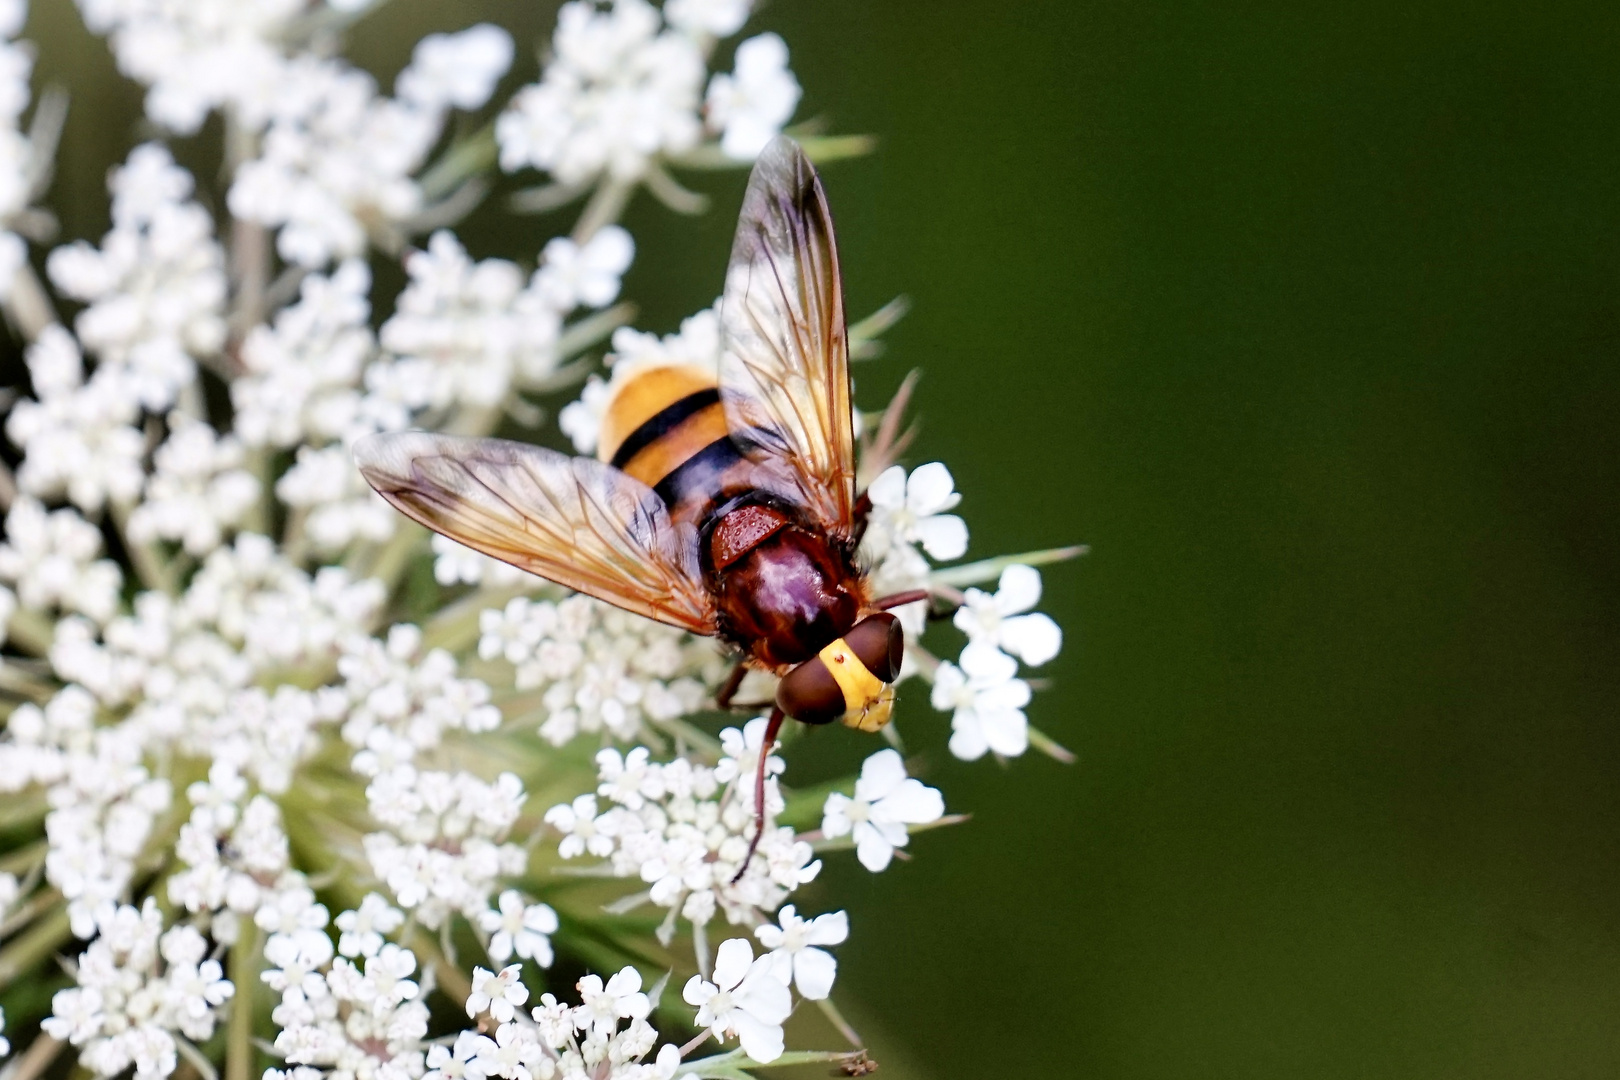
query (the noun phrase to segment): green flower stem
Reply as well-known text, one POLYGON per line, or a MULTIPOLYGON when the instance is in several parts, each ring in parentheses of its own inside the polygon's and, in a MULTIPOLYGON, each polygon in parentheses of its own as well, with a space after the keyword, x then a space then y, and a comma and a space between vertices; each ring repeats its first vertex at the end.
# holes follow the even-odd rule
POLYGON ((1073 764, 1077 761, 1077 757, 1074 753, 1031 725, 1028 728, 1028 737, 1030 745, 1042 753, 1064 764, 1073 764))
POLYGON ((43 913, 63 902, 61 894, 52 888, 42 890, 0 923, 0 939, 11 937, 19 930, 31 923, 43 913))
POLYGON ((938 570, 930 575, 930 583, 937 585, 958 587, 991 581, 997 578, 1004 569, 1015 564, 1038 566, 1065 561, 1087 554, 1090 550, 1088 545, 1073 545, 993 558, 938 570))
MULTIPOLYGON (((853 850, 856 845, 852 834, 834 838, 822 837, 811 841, 812 849, 818 854, 832 851, 853 850)), ((908 831, 912 835, 935 829, 965 822, 971 819, 971 814, 948 814, 932 822, 908 826, 908 831)), ((812 834, 802 834, 799 839, 808 839, 812 834)))
POLYGON ((571 234, 574 243, 583 245, 601 228, 616 221, 622 213, 635 189, 635 183, 616 179, 606 178, 600 182, 587 203, 571 234))
POLYGON ((863 1049, 865 1044, 859 1035, 848 1022, 830 998, 824 998, 816 1002, 819 1009, 856 1050, 863 1049))
POLYGON ((48 654, 54 639, 54 626, 51 621, 37 611, 19 607, 12 614, 7 626, 6 640, 31 655, 44 656, 48 654))
POLYGON ((123 539, 138 579, 147 589, 160 591, 172 595, 176 594, 178 589, 171 566, 165 562, 154 545, 135 542, 129 535, 128 520, 132 507, 128 505, 110 504, 111 516, 123 539))
POLYGON ((234 987, 227 1041, 225 1080, 253 1080, 253 991, 259 980, 258 956, 261 948, 260 934, 257 927, 243 926, 230 953, 230 977, 234 987))
POLYGON ((70 924, 67 910, 64 904, 56 908, 51 914, 37 922, 31 929, 0 951, 0 986, 9 986, 20 976, 30 972, 57 950, 70 936, 70 924))
POLYGON ((438 989, 458 1003, 464 1002, 471 992, 471 979, 455 965, 447 959, 431 934, 419 926, 414 926, 405 943, 423 962, 423 967, 433 969, 438 989))
POLYGON ((486 585, 439 611, 424 623, 422 645, 424 651, 436 648, 457 652, 476 643, 480 635, 479 623, 482 612, 487 609, 502 607, 512 599, 529 591, 522 586, 490 586, 486 585))
POLYGON ((9 293, 4 304, 5 311, 25 340, 29 342, 36 340, 45 328, 60 322, 48 294, 29 262, 25 259, 14 275, 9 293))
POLYGON ((66 1044, 47 1034, 41 1033, 35 1038, 26 1051, 12 1062, 11 1066, 3 1075, 5 1080, 33 1080, 49 1067, 66 1044))
POLYGON ((417 179, 425 204, 431 204, 454 191, 467 180, 488 171, 496 163, 498 150, 495 134, 495 125, 493 120, 476 132, 456 142, 417 179))
POLYGON ((859 1052, 825 1051, 787 1051, 770 1063, 761 1063, 749 1058, 740 1048, 727 1053, 684 1063, 676 1071, 676 1076, 703 1078, 707 1080, 752 1080, 746 1069, 773 1068, 822 1063, 841 1063, 853 1061, 863 1056, 859 1052))
MULTIPOLYGON (((629 302, 621 302, 611 307, 583 318, 566 328, 559 337, 556 350, 558 358, 565 359, 573 357, 605 339, 617 328, 630 324, 637 312, 636 304, 629 302)), ((548 383, 540 388, 547 390, 558 389, 572 381, 582 381, 583 373, 566 381, 561 380, 555 385, 548 383)))

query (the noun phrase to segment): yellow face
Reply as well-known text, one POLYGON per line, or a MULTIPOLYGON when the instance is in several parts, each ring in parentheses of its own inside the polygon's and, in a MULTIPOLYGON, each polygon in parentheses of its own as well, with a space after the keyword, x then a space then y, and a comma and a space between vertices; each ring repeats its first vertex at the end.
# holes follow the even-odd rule
POLYGON ((890 722, 895 693, 893 685, 880 684, 882 688, 875 697, 870 698, 860 708, 848 710, 842 719, 842 724, 867 733, 874 733, 880 730, 890 722))
POLYGON ((882 729, 890 721, 895 693, 893 686, 884 683, 871 672, 841 637, 822 649, 819 655, 841 690, 846 710, 840 721, 845 725, 869 733, 882 729))

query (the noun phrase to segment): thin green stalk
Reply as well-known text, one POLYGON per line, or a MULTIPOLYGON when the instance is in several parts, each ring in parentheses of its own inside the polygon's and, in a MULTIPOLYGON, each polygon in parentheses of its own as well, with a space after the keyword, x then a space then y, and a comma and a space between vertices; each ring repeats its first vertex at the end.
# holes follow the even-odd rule
POLYGON ((1031 725, 1028 729, 1028 737, 1030 745, 1040 752, 1064 764, 1074 764, 1077 760, 1077 755, 1031 725))
POLYGON ((12 614, 7 626, 6 640, 31 655, 44 656, 48 654, 54 639, 54 625, 50 620, 36 611, 18 607, 12 614))
POLYGON ((959 587, 995 580, 1007 566, 1016 565, 1038 566, 1065 561, 1087 554, 1090 548, 1086 545, 1074 545, 993 558, 934 571, 930 576, 931 584, 959 587))
POLYGON ((258 956, 260 945, 258 928, 243 927, 230 951, 230 977, 235 989, 232 1002, 227 1041, 225 1080, 251 1080, 253 1061, 253 990, 259 981, 258 956))
POLYGON ((37 923, 25 934, 0 951, 0 986, 8 986, 17 978, 33 970, 59 948, 70 936, 70 922, 65 904, 37 923))
POLYGON ((0 1080, 33 1080, 49 1067, 66 1044, 49 1035, 42 1032, 35 1038, 26 1051, 12 1062, 10 1068, 0 1075, 0 1080))
POLYGON ((622 213, 635 189, 634 183, 609 178, 601 181, 596 188, 572 231, 571 236, 575 243, 583 245, 601 228, 617 220, 622 213))

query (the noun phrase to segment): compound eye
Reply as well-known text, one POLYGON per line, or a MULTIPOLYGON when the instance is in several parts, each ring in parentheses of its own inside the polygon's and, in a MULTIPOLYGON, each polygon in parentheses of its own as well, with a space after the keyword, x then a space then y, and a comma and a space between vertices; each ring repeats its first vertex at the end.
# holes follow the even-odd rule
POLYGON ((872 615, 860 622, 844 637, 851 649, 871 673, 884 683, 892 683, 899 674, 903 658, 904 634, 899 619, 891 614, 885 612, 872 615))
POLYGON ((842 718, 847 708, 842 689, 819 656, 815 656, 793 668, 780 682, 776 697, 777 703, 788 716, 807 724, 825 724, 842 718))

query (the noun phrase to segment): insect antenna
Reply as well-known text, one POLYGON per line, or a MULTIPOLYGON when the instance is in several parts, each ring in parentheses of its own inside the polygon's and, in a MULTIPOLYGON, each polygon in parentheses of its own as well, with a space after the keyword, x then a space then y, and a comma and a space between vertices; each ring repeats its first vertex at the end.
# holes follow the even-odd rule
POLYGON ((769 755, 785 718, 785 713, 780 706, 774 706, 770 715, 767 728, 761 742, 754 786, 754 793, 756 809, 756 828, 753 838, 737 872, 730 883, 735 885, 744 875, 761 840, 765 826, 765 787, 766 771, 769 755))

